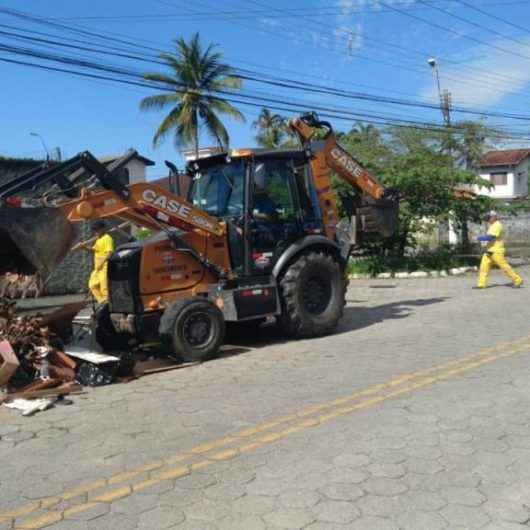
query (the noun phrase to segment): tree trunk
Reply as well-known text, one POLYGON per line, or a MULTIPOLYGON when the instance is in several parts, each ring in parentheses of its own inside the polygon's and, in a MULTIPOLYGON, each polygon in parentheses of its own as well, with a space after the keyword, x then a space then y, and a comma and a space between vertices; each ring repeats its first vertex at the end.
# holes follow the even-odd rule
POLYGON ((463 251, 467 253, 470 249, 469 233, 467 220, 465 217, 462 221, 461 234, 462 247, 463 251))
POLYGON ((196 114, 196 123, 197 127, 196 127, 194 132, 195 154, 195 159, 198 160, 199 156, 199 137, 198 122, 198 118, 196 114))

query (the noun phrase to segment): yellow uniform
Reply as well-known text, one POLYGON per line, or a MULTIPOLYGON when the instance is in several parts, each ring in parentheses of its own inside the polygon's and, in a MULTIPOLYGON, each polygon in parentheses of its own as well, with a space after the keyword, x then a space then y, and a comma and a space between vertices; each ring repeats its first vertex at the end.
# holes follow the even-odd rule
POLYGON ((503 236, 504 232, 503 225, 497 220, 489 226, 487 234, 495 238, 488 243, 486 252, 483 255, 480 266, 479 274, 478 287, 482 288, 486 287, 488 276, 492 265, 496 265, 513 281, 516 286, 522 284, 522 279, 509 265, 505 258, 505 248, 503 236))
POLYGON ((108 265, 107 260, 109 256, 114 250, 114 243, 112 237, 105 233, 96 240, 92 248, 94 252, 94 267, 89 280, 89 289, 98 303, 105 302, 108 298, 108 284, 107 275, 108 265))

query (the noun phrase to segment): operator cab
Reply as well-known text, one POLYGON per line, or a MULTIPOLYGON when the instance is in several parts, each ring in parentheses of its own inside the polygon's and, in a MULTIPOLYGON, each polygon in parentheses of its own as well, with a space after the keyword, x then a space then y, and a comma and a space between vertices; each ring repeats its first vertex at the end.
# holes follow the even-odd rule
POLYGON ((258 149, 239 151, 237 155, 226 153, 191 162, 188 166, 188 174, 193 176, 187 199, 199 208, 227 222, 230 253, 233 271, 245 276, 268 275, 283 252, 293 243, 308 234, 323 233, 322 219, 310 173, 309 157, 305 151, 296 150, 274 151, 258 149))

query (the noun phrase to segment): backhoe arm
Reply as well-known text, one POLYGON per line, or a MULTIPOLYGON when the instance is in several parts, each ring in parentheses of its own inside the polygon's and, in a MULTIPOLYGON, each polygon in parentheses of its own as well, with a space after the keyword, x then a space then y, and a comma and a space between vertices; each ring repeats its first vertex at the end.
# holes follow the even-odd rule
POLYGON ((290 120, 289 125, 298 135, 303 146, 311 152, 312 158, 312 174, 319 203, 325 229, 327 237, 335 237, 338 220, 337 198, 332 186, 331 175, 333 171, 355 189, 359 191, 361 195, 356 205, 355 212, 351 212, 356 232, 375 232, 385 237, 391 236, 395 231, 397 223, 397 216, 399 204, 399 192, 393 188, 386 188, 349 153, 338 144, 331 125, 327 122, 319 120, 315 114, 309 114, 290 120), (317 131, 324 131, 324 137, 320 140, 315 138, 317 131))
POLYGON ((319 121, 314 114, 310 114, 291 120, 289 123, 290 127, 296 132, 304 145, 309 143, 319 129, 325 129, 324 144, 321 153, 325 158, 327 165, 339 175, 343 179, 359 190, 370 195, 373 199, 380 199, 384 197, 385 193, 385 189, 372 174, 363 167, 354 157, 338 144, 330 124, 327 122, 319 121))

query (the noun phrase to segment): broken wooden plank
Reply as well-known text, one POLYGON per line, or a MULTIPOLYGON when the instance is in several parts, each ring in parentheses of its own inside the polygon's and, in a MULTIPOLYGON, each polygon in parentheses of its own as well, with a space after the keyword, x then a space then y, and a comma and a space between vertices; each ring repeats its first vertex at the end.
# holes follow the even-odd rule
POLYGON ((71 394, 78 394, 84 392, 83 387, 77 383, 69 382, 53 388, 20 393, 11 393, 0 397, 0 404, 13 399, 20 398, 28 399, 62 395, 71 394))
POLYGON ((60 379, 52 378, 48 378, 46 379, 37 379, 25 386, 17 389, 16 391, 8 393, 8 395, 16 393, 21 395, 30 392, 39 391, 62 384, 62 382, 60 379))

